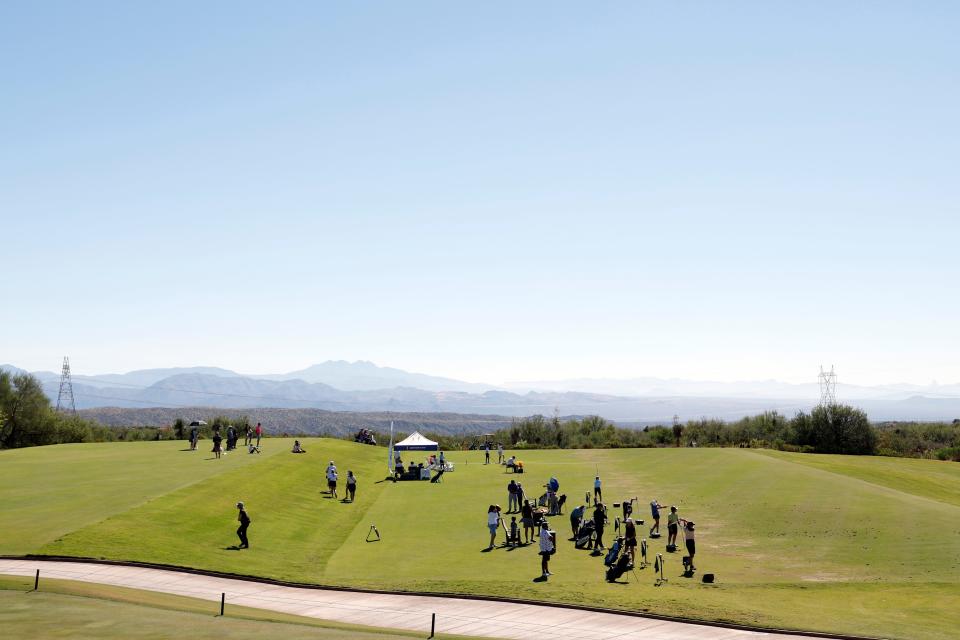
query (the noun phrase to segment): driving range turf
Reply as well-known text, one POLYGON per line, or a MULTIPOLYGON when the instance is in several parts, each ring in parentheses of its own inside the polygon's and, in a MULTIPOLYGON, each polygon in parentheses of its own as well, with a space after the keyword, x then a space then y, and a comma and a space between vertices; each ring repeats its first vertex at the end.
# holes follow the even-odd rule
MULTIPOLYGON (((227 616, 221 618, 214 614, 217 604, 213 602, 161 593, 105 585, 45 578, 40 591, 34 591, 32 578, 0 576, 0 626, 7 638, 116 638, 139 640, 180 637, 215 640, 226 638, 245 640, 278 637, 291 640, 402 640, 423 639, 423 633, 377 630, 252 608, 231 605, 227 616)), ((461 636, 438 634, 437 640, 465 639, 461 636)))
MULTIPOLYGON (((550 519, 560 542, 548 582, 533 582, 540 572, 536 545, 487 552, 486 509, 491 502, 506 507, 508 474, 498 465, 483 465, 480 452, 452 452, 447 455, 457 468, 440 483, 384 481, 387 450, 339 440, 307 439, 305 455, 289 454, 292 440, 267 439, 263 456, 235 452, 218 461, 208 451, 186 452, 183 442, 76 444, 0 452, 0 553, 61 555, 161 563, 301 582, 388 590, 475 594, 594 606, 760 626, 901 638, 953 638, 960 623, 960 465, 947 462, 784 453, 741 449, 639 449, 522 451, 528 472, 518 477, 530 495, 539 495, 548 477, 556 475, 568 500, 564 515, 550 519), (667 583, 657 588, 652 568, 637 570, 638 582, 606 584, 601 559, 573 547, 568 512, 582 500, 599 468, 607 504, 637 495, 636 515, 649 521, 649 501, 679 505, 681 515, 697 522, 697 577, 683 578, 679 554, 665 554, 667 583), (344 504, 325 495, 324 467, 331 458, 360 477, 356 504, 344 504), (249 550, 234 550, 237 500, 245 501, 252 520, 249 550), (370 524, 376 524, 383 540, 365 543, 370 524), (716 573, 715 585, 701 584, 699 574, 716 573)), ((665 537, 651 543, 651 554, 664 551, 665 537)))

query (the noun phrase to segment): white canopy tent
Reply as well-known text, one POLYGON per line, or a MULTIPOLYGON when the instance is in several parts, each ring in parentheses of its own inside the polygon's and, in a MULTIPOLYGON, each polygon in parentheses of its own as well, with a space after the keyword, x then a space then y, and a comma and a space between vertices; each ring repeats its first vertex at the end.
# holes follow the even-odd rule
POLYGON ((392 448, 396 451, 438 451, 439 447, 437 442, 430 440, 418 432, 414 431, 410 436, 395 444, 392 448))

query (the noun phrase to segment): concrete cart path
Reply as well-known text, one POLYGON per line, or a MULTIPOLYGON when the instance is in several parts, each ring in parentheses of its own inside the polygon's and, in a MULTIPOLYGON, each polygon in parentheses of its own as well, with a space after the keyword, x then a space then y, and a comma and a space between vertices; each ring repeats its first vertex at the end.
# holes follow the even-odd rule
POLYGON ((45 577, 113 585, 216 601, 225 593, 228 616, 230 605, 238 605, 339 622, 421 632, 429 636, 431 613, 437 613, 436 632, 521 640, 563 639, 578 640, 752 640, 795 639, 798 635, 741 630, 623 615, 546 606, 430 596, 381 594, 283 586, 247 580, 223 578, 173 570, 84 562, 0 559, 0 574, 32 576, 40 569, 40 590, 45 577))

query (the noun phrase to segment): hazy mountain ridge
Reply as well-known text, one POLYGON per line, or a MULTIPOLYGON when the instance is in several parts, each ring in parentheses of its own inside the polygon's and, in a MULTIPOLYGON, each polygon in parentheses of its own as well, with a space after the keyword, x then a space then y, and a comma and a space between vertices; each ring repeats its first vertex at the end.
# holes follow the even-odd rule
MULTIPOLYGON (((580 415, 597 414, 612 420, 640 423, 669 422, 676 413, 683 420, 705 417, 732 419, 772 409, 788 415, 811 408, 820 397, 817 384, 794 385, 775 381, 724 383, 639 378, 628 380, 587 379, 549 382, 561 389, 506 390, 376 366, 372 363, 335 361, 321 364, 302 370, 342 386, 292 377, 299 372, 269 376, 249 376, 216 367, 167 368, 91 376, 74 376, 73 387, 77 408, 111 407, 126 408, 203 406, 224 409, 248 409, 258 407, 355 412, 451 413, 514 416, 555 413, 580 415), (360 389, 343 389, 346 385, 374 387, 377 381, 415 382, 425 379, 439 389, 426 389, 407 384, 360 389), (607 393, 603 390, 619 390, 633 394, 607 393), (474 391, 452 388, 459 383, 474 391)), ((941 420, 960 416, 960 385, 886 385, 882 387, 838 386, 838 398, 866 409, 873 420, 941 420)), ((35 373, 54 402, 59 390, 59 374, 44 371, 35 373)), ((15 372, 24 371, 8 365, 0 367, 15 372)))

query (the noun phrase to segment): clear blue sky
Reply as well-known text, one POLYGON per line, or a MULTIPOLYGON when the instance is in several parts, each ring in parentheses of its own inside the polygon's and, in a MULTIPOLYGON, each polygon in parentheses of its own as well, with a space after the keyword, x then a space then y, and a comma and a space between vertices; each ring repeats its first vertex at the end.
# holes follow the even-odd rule
POLYGON ((768 378, 813 382, 819 364, 836 364, 842 382, 960 382, 958 246, 960 239, 960 8, 953 2, 319 3, 6 2, 0 9, 0 243, 2 250, 0 360, 31 369, 55 369, 65 353, 80 374, 201 363, 251 372, 286 371, 330 358, 357 359, 477 381, 646 375, 725 380, 768 378))

